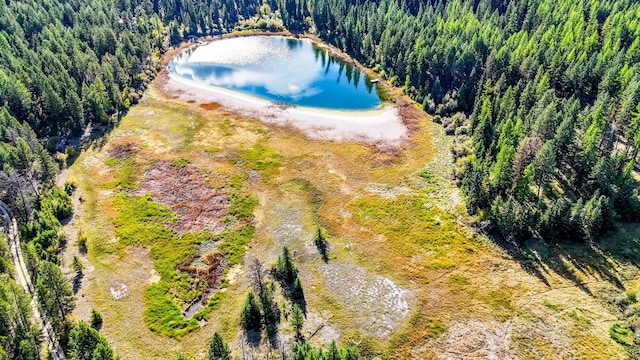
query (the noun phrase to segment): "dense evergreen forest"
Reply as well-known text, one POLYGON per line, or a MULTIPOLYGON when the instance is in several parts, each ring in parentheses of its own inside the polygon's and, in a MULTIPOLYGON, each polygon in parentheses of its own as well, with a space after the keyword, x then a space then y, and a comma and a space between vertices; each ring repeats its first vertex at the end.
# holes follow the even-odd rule
POLYGON ((637 220, 640 208, 634 175, 640 137, 640 4, 635 1, 532 0, 528 1, 413 1, 347 2, 340 0, 317 0, 312 2, 310 12, 319 35, 349 52, 368 65, 380 65, 392 81, 401 86, 429 112, 439 115, 447 131, 456 136, 455 156, 458 168, 455 174, 467 196, 467 208, 472 213, 480 212, 506 238, 523 238, 533 235, 550 239, 592 239, 618 220, 637 220))
MULTIPOLYGON (((85 324, 68 324, 65 318, 73 306, 73 298, 57 266, 59 249, 64 240, 59 221, 72 212, 68 194, 53 187, 56 172, 66 157, 52 153, 65 151, 65 138, 76 138, 88 127, 111 127, 130 106, 135 103, 157 71, 164 48, 187 37, 223 33, 250 27, 266 30, 310 31, 340 48, 400 86, 455 137, 456 178, 466 195, 468 211, 486 222, 505 238, 518 239, 536 235, 548 240, 580 239, 591 240, 620 221, 636 221, 640 216, 635 164, 640 146, 640 3, 633 0, 598 1, 594 0, 378 0, 154 0, 148 1, 114 0, 0 0, 0 200, 8 204, 20 221, 27 260, 45 312, 51 316, 73 358, 113 358, 101 335, 85 324), (53 294, 45 284, 60 283, 59 293, 53 294)), ((0 358, 37 359, 40 337, 31 321, 27 298, 13 281, 0 281, 0 358)), ((4 239, 0 243, 0 278, 9 278, 13 271, 4 239)))

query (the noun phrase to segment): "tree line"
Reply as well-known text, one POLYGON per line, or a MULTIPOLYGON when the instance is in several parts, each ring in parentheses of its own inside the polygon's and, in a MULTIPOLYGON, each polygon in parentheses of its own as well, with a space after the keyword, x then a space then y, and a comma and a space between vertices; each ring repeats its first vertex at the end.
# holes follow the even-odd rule
POLYGON ((635 1, 556 0, 501 1, 477 0, 429 1, 393 0, 369 1, 315 0, 310 2, 309 10, 318 34, 368 65, 375 67, 433 114, 457 140, 453 150, 457 167, 455 175, 466 196, 468 211, 487 221, 504 237, 514 239, 537 236, 549 239, 593 239, 618 221, 638 220, 640 213, 635 177, 640 138, 640 4, 635 1))

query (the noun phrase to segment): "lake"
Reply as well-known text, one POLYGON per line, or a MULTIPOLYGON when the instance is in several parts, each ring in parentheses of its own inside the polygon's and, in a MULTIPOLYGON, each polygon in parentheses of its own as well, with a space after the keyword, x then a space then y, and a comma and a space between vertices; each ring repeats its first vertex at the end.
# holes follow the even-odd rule
POLYGON ((216 41, 190 49, 176 56, 169 65, 171 72, 183 78, 208 85, 236 91, 270 101, 298 106, 342 110, 365 110, 377 108, 382 104, 375 86, 365 74, 352 65, 332 57, 327 50, 316 46, 308 39, 301 40, 276 36, 254 36, 225 39, 216 41))

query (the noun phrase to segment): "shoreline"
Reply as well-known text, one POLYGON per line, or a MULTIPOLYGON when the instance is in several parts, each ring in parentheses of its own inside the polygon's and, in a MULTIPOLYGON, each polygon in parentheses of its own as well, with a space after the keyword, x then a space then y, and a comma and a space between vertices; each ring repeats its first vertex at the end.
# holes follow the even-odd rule
POLYGON ((380 109, 362 110, 339 110, 305 107, 292 107, 284 106, 262 99, 235 91, 200 83, 183 78, 170 72, 165 68, 161 71, 165 72, 163 84, 159 88, 166 96, 199 105, 211 102, 218 103, 227 109, 245 116, 253 117, 266 123, 283 126, 291 126, 302 131, 310 138, 320 140, 359 141, 397 146, 408 137, 408 130, 403 121, 397 106, 383 105, 380 109))
POLYGON ((352 141, 370 143, 385 147, 398 147, 409 138, 410 133, 414 131, 417 125, 417 117, 413 109, 414 105, 396 92, 383 78, 380 83, 393 95, 394 102, 383 101, 379 108, 364 110, 346 110, 292 106, 277 103, 251 95, 186 79, 172 73, 168 68, 168 64, 175 56, 189 48, 214 41, 238 37, 265 36, 277 36, 309 40, 315 45, 327 49, 334 58, 353 63, 357 68, 371 75, 372 71, 332 46, 309 34, 294 34, 287 32, 255 32, 240 34, 235 33, 199 38, 196 43, 184 42, 165 53, 162 69, 158 75, 158 88, 164 96, 197 105, 213 102, 220 104, 226 110, 248 117, 253 117, 265 123, 280 126, 290 126, 303 132, 311 139, 320 140, 352 141))

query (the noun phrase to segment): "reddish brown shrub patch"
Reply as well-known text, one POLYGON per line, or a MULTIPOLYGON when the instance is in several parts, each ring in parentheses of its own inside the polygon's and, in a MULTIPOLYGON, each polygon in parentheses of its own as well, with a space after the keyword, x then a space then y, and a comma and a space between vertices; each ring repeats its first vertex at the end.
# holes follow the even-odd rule
POLYGON ((203 260, 207 265, 207 267, 200 267, 192 265, 192 259, 190 259, 177 266, 177 269, 188 273, 193 279, 206 280, 210 288, 215 288, 220 285, 220 279, 224 274, 224 270, 227 266, 227 259, 223 254, 216 252, 204 254, 203 260))
POLYGON ((139 148, 137 144, 130 142, 124 142, 122 143, 116 144, 108 151, 109 157, 116 158, 119 160, 129 159, 133 154, 138 152, 139 148))
POLYGON ((203 103, 198 106, 201 108, 208 111, 212 110, 216 110, 220 108, 221 106, 222 105, 216 102, 209 102, 207 103, 203 103))
POLYGON ((222 191, 211 188, 202 175, 192 166, 179 167, 173 166, 168 162, 162 162, 145 172, 137 194, 143 194, 150 193, 156 201, 168 207, 178 215, 179 221, 170 226, 179 233, 200 231, 206 229, 215 231, 222 230, 224 226, 220 219, 228 215, 228 208, 230 200, 228 195, 222 191))

